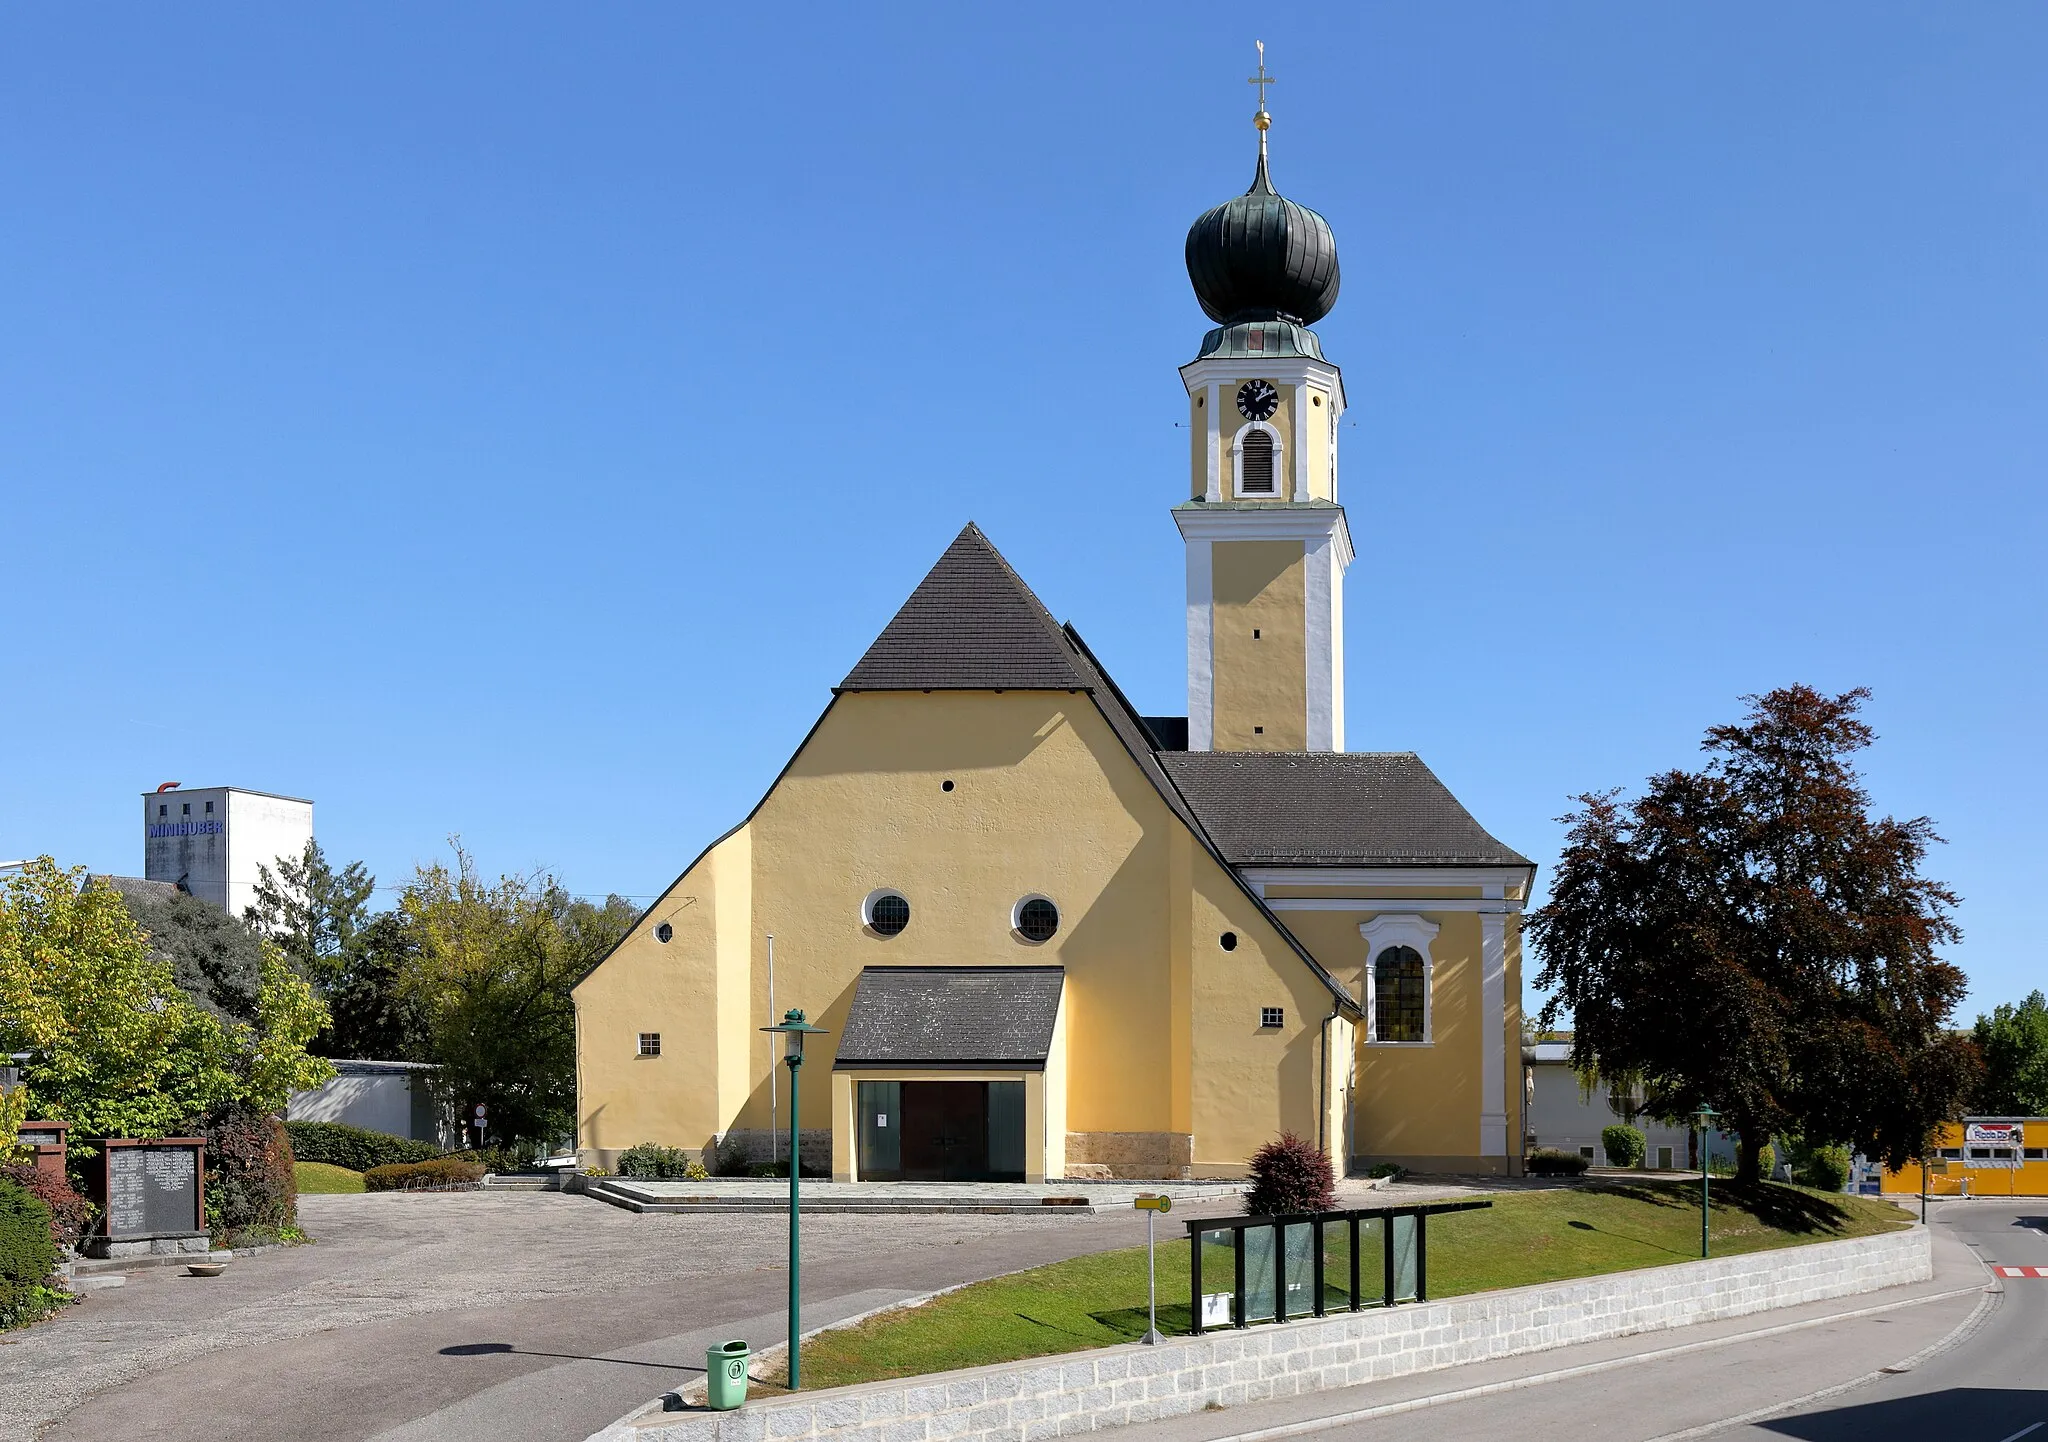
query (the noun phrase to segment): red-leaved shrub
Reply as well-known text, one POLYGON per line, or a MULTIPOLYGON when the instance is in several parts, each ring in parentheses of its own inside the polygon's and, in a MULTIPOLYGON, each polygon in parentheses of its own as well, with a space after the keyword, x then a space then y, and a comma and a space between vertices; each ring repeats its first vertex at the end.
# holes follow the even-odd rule
POLYGON ((277 1240, 277 1234, 296 1226, 296 1181, 293 1152, 282 1122, 273 1115, 236 1104, 209 1115, 203 1122, 207 1224, 216 1242, 252 1244, 277 1240))
POLYGON ((1288 1131, 1260 1148, 1249 1161, 1251 1184, 1245 1196, 1246 1214, 1256 1216, 1272 1216, 1306 1214, 1333 1210, 1335 1202, 1333 1170, 1329 1158, 1313 1144, 1288 1131))
POLYGON ((83 1234, 93 1209, 89 1201, 73 1189, 63 1173, 53 1173, 29 1164, 0 1164, 0 1177, 13 1182, 48 1206, 51 1216, 51 1236, 61 1255, 70 1253, 83 1234))

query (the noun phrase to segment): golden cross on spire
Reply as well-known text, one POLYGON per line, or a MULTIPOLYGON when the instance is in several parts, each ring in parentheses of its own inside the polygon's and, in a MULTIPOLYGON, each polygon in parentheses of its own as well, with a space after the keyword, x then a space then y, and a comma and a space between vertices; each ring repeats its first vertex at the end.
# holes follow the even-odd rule
POLYGON ((1266 72, 1264 60, 1264 41, 1255 41, 1258 52, 1258 74, 1249 78, 1248 82, 1258 87, 1259 107, 1254 117, 1254 123, 1260 134, 1260 152, 1262 159, 1266 153, 1266 133, 1269 128, 1271 119, 1265 104, 1265 87, 1277 81, 1266 72))

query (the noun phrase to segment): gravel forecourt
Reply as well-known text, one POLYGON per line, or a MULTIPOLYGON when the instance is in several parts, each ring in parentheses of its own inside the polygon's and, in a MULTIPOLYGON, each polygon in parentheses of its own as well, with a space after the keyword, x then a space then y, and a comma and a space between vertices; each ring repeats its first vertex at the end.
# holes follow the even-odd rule
MULTIPOLYGON (((778 1214, 639 1215, 565 1193, 486 1192, 303 1196, 300 1221, 318 1242, 240 1259, 219 1279, 189 1278, 171 1267, 135 1272, 124 1287, 92 1293, 56 1320, 0 1337, 0 1439, 334 1439, 489 1436, 496 1442, 577 1439, 700 1372, 706 1341, 742 1334, 760 1346, 781 1335, 787 1222, 778 1214)), ((936 1288, 1144 1239, 1142 1217, 1124 1211, 1105 1215, 817 1215, 804 1221, 806 1323, 814 1324, 936 1288)), ((1236 1209, 1234 1197, 1202 1211, 1236 1209)))

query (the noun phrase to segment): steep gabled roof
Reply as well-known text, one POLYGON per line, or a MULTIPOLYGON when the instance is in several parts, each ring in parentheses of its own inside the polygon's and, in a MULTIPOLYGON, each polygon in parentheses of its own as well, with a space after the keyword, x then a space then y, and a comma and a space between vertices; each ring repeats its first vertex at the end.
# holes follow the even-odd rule
POLYGON ((975 524, 967 524, 837 689, 842 691, 905 690, 1087 689, 1090 685, 1058 623, 975 524))
POLYGON ((1157 759, 1232 865, 1349 866, 1529 866, 1529 860, 1489 835, 1415 753, 1162 752, 1157 759))

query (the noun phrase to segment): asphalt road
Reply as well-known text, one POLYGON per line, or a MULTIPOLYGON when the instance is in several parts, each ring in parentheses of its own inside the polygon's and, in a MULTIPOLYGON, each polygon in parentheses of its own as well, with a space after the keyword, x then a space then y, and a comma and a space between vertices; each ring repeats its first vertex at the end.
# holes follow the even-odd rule
MULTIPOLYGON (((542 1192, 303 1197, 302 1219, 319 1243, 238 1260, 221 1279, 192 1279, 164 1269, 132 1274, 128 1286, 94 1294, 59 1318, 0 1340, 0 1440, 84 1442, 400 1442, 576 1442, 702 1371, 706 1346, 736 1336, 762 1346, 782 1338, 787 1287, 785 1222, 776 1215, 636 1215, 584 1198, 542 1192)), ((1125 1211, 1101 1216, 818 1216, 805 1221, 805 1325, 816 1325, 960 1282, 1143 1240, 1143 1217, 1125 1211)))
POLYGON ((1514 1438, 1516 1442, 1678 1442, 1706 1436, 1731 1442, 1790 1437, 1818 1442, 1902 1438, 1957 1442, 2048 1442, 2048 1279, 1995 1279, 1988 1264, 2048 1267, 2048 1202, 1977 1202, 1939 1204, 1933 1214, 1937 1275, 1930 1283, 1730 1321, 1563 1349, 1305 1398, 1240 1407, 1125 1430, 1123 1442, 1275 1442, 1287 1436, 1328 1442, 1390 1442, 1397 1438, 1514 1438))

